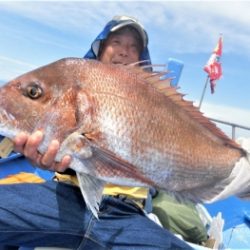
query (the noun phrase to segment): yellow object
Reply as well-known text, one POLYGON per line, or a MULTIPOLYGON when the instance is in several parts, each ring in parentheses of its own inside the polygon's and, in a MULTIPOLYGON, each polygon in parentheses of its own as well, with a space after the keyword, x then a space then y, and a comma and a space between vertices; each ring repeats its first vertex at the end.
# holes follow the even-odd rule
POLYGON ((3 184, 10 184, 27 183, 40 183, 45 182, 45 180, 35 174, 26 172, 21 172, 17 174, 10 175, 2 179, 0 179, 0 185, 3 184))
MULTIPOLYGON (((148 188, 136 187, 120 186, 111 184, 107 184, 104 188, 103 195, 110 195, 114 196, 119 195, 123 195, 133 199, 146 199, 147 197, 148 192, 148 188)), ((7 184, 28 183, 40 183, 45 182, 45 180, 35 174, 26 172, 21 172, 17 174, 10 175, 2 179, 0 179, 0 185, 3 184, 7 184)), ((55 173, 57 180, 63 182, 72 184, 78 186, 78 181, 76 176, 60 174, 59 173, 55 173)))
POLYGON ((78 182, 77 177, 78 176, 74 175, 61 174, 57 172, 55 172, 55 176, 56 180, 59 180, 57 181, 71 184, 78 186, 79 186, 78 182))
POLYGON ((146 199, 147 197, 148 192, 148 188, 137 187, 121 186, 111 184, 107 184, 104 189, 103 194, 106 195, 110 195, 114 196, 119 195, 124 195, 130 198, 141 199, 146 199))
MULTIPOLYGON (((107 184, 104 188, 103 194, 106 195, 110 195, 114 196, 118 195, 122 195, 126 196, 130 198, 139 199, 146 199, 147 197, 148 192, 148 188, 136 187, 120 186, 111 184, 107 184)), ((55 175, 58 180, 59 181, 68 183, 73 184, 78 186, 78 181, 76 176, 67 175, 63 174, 55 173, 55 175)))
POLYGON ((0 142, 0 156, 1 158, 5 158, 9 156, 8 155, 12 152, 13 148, 13 142, 11 140, 6 137, 0 142))

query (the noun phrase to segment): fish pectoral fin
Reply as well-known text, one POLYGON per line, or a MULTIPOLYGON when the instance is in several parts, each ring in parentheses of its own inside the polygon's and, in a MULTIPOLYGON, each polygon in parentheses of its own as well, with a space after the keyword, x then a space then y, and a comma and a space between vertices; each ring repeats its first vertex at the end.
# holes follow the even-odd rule
POLYGON ((91 147, 88 141, 83 135, 79 134, 80 133, 76 131, 71 134, 62 142, 60 150, 65 153, 66 153, 70 154, 79 159, 84 159, 88 158, 92 156, 92 152, 91 147))
POLYGON ((99 206, 101 202, 103 190, 105 183, 105 182, 94 177, 86 174, 76 172, 77 176, 77 177, 82 194, 86 203, 86 205, 91 211, 96 218, 98 218, 99 206))
POLYGON ((92 157, 87 160, 86 164, 90 166, 95 166, 95 168, 98 167, 99 171, 101 171, 104 173, 109 173, 113 176, 117 176, 118 177, 136 180, 139 183, 149 186, 153 185, 153 183, 137 168, 131 163, 114 154, 114 153, 104 148, 91 144, 92 157))

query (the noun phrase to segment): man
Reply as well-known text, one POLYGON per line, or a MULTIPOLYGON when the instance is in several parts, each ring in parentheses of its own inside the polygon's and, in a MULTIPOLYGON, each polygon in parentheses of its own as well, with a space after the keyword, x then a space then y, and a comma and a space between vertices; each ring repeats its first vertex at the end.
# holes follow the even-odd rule
MULTIPOLYGON (((129 187, 107 186, 100 208, 99 220, 96 219, 86 207, 79 188, 75 185, 68 184, 74 177, 74 172, 69 169, 70 157, 66 155, 60 163, 53 162, 59 147, 58 141, 52 141, 46 153, 42 156, 36 151, 44 135, 39 130, 28 138, 24 133, 15 138, 15 149, 23 154, 37 166, 61 173, 56 175, 58 182, 50 181, 43 184, 31 184, 5 185, 0 188, 0 245, 19 245, 32 247, 39 246, 67 247, 69 248, 94 250, 103 249, 123 250, 134 249, 142 250, 147 249, 191 249, 188 245, 165 230, 146 217, 144 212, 136 201, 146 199, 147 190, 140 188, 133 189, 132 195, 129 187), (129 192, 132 197, 139 198, 135 201, 127 197, 129 192), (67 184, 61 181, 67 179, 67 184)), ((104 63, 123 64, 128 64, 147 59, 150 62, 147 46, 148 42, 147 34, 139 22, 131 17, 116 17, 107 24, 101 33, 93 43, 85 58, 97 59, 104 63)))

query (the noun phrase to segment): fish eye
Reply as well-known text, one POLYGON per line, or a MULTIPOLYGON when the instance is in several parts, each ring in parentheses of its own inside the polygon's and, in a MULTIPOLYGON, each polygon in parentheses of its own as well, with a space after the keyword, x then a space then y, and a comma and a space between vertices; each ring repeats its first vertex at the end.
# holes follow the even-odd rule
POLYGON ((28 86, 27 87, 26 91, 26 95, 32 99, 36 99, 40 97, 41 97, 41 96, 43 93, 42 88, 38 85, 34 83, 35 84, 32 84, 28 86))

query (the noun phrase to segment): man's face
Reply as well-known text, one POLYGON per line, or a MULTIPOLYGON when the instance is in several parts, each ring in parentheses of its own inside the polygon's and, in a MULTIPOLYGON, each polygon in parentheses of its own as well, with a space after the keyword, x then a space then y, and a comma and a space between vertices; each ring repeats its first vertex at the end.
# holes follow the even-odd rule
POLYGON ((132 32, 128 31, 124 32, 126 33, 120 34, 111 34, 107 40, 105 42, 103 50, 100 56, 100 61, 104 63, 111 64, 121 64, 125 65, 139 61, 139 54, 140 48, 138 43, 139 43, 135 38, 132 32))

